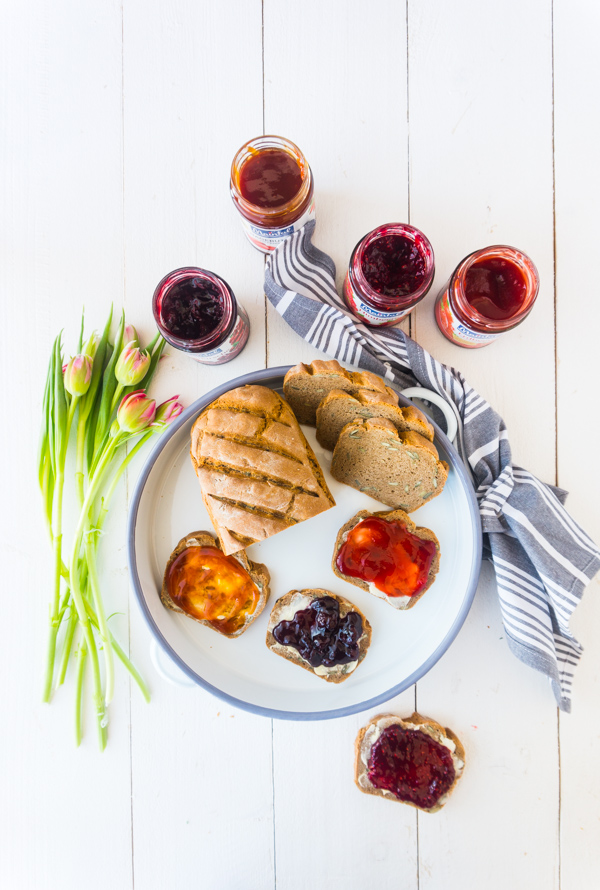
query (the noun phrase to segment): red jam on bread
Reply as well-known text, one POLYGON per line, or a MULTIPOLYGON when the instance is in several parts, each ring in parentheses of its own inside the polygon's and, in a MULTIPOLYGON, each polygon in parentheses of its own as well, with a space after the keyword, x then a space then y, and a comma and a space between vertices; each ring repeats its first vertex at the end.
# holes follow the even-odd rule
POLYGON ((225 634, 233 634, 246 623, 248 616, 252 615, 260 601, 261 593, 244 567, 235 558, 225 555, 218 547, 207 547, 189 546, 173 560, 167 571, 168 592, 174 603, 186 613, 197 619, 204 620, 225 634))
POLYGON ((388 521, 374 516, 363 520, 351 529, 337 556, 336 563, 338 569, 342 574, 374 584, 376 588, 390 597, 410 597, 418 595, 427 583, 431 566, 436 554, 436 544, 412 534, 399 520, 388 521))
POLYGON ((368 763, 368 777, 374 787, 391 792, 398 800, 411 803, 423 809, 430 809, 436 806, 440 800, 450 789, 455 779, 455 769, 451 751, 444 745, 438 742, 422 731, 405 729, 398 725, 391 725, 382 731, 372 747, 368 763))

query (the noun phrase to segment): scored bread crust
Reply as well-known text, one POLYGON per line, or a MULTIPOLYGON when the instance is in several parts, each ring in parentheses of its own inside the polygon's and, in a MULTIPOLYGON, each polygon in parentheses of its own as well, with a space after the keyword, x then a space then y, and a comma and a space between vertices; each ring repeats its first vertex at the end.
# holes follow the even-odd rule
POLYGON ((253 613, 247 616, 244 625, 233 633, 226 633, 207 620, 198 618, 182 609, 172 599, 169 593, 167 579, 170 566, 180 553, 190 547, 215 547, 222 550, 219 542, 214 535, 207 531, 202 530, 190 533, 180 540, 168 559, 164 574, 160 595, 161 600, 166 607, 206 626, 228 638, 234 638, 240 636, 261 614, 268 600, 270 592, 270 573, 264 564, 249 561, 244 550, 231 555, 248 573, 260 592, 260 599, 253 613))
POLYGON ((190 456, 201 487, 203 500, 224 552, 231 554, 328 509, 335 504, 318 461, 287 402, 277 393, 267 387, 251 385, 234 389, 221 396, 203 410, 192 427, 190 456))
POLYGON ((285 375, 283 385, 284 394, 291 406, 299 422, 312 426, 316 426, 316 413, 318 405, 332 388, 355 394, 361 389, 365 389, 387 395, 398 404, 398 395, 377 375, 368 371, 349 372, 335 360, 315 360, 309 365, 301 363, 291 368, 285 375))
POLYGON ((412 608, 431 586, 434 582, 439 568, 441 550, 439 542, 433 531, 425 527, 417 526, 404 511, 397 509, 392 511, 384 511, 372 512, 365 510, 360 511, 343 526, 338 533, 335 544, 332 561, 332 570, 339 578, 360 588, 388 602, 393 608, 405 610, 412 608), (340 550, 349 532, 365 518, 374 517, 389 521, 399 521, 405 526, 408 532, 424 540, 431 541, 436 544, 436 553, 430 567, 426 584, 418 594, 410 597, 408 603, 404 602, 404 597, 390 597, 385 592, 374 589, 375 585, 371 585, 365 580, 345 575, 338 569, 336 561, 340 550))
POLYGON ((391 421, 400 432, 413 431, 433 442, 434 436, 434 428, 423 413, 414 406, 399 406, 397 396, 393 397, 387 394, 364 389, 360 389, 354 394, 333 388, 321 401, 316 410, 317 442, 328 450, 333 451, 341 430, 347 423, 357 419, 368 419, 376 417, 383 417, 391 421))
MULTIPOLYGON (((351 676, 365 657, 371 642, 372 628, 366 617, 359 608, 345 598, 324 589, 306 589, 301 591, 293 590, 280 597, 273 606, 269 620, 266 638, 266 645, 273 652, 305 669, 328 682, 339 683, 351 676), (314 667, 300 655, 294 647, 279 644, 273 636, 273 629, 282 620, 281 616, 285 609, 290 605, 296 596, 305 597, 311 601, 327 596, 331 597, 339 603, 340 609, 340 617, 344 617, 348 612, 354 611, 360 615, 363 623, 363 632, 359 640, 359 654, 356 664, 350 672, 347 665, 337 665, 330 668, 324 668, 325 673, 317 673, 314 667)), ((310 602, 303 604, 300 600, 295 612, 308 607, 310 602)))
POLYGON ((441 494, 448 476, 449 466, 445 461, 440 461, 436 446, 430 441, 414 431, 399 432, 389 420, 377 417, 363 421, 359 420, 348 423, 341 431, 332 456, 331 473, 335 479, 369 495, 389 506, 411 512, 441 494))
POLYGON ((414 712, 410 717, 403 719, 393 714, 380 714, 374 717, 358 733, 355 744, 355 782, 360 791, 410 806, 427 813, 436 813, 444 807, 463 774, 465 763, 465 748, 453 731, 431 719, 414 712), (440 743, 442 739, 450 740, 455 746, 452 756, 455 770, 455 777, 451 786, 434 807, 429 808, 421 807, 410 801, 401 800, 387 790, 374 787, 368 776, 368 763, 372 742, 365 738, 370 729, 379 726, 383 729, 391 725, 398 725, 404 729, 418 729, 440 743))

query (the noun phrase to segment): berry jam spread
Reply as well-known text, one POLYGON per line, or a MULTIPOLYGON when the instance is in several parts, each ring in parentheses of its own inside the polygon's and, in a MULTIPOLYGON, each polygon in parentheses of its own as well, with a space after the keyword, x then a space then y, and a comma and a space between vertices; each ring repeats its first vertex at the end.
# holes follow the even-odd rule
POLYGON ((390 597, 418 595, 427 582, 429 573, 437 548, 433 541, 424 540, 409 532, 401 522, 396 520, 389 521, 376 517, 369 517, 356 525, 349 533, 337 556, 336 563, 338 569, 342 574, 375 584, 376 588, 390 597))
POLYGON ((393 725, 384 729, 372 747, 368 762, 368 777, 375 787, 389 791, 399 800, 412 803, 424 809, 431 809, 451 787, 455 777, 455 770, 451 752, 448 748, 421 731, 404 729, 398 725, 393 725))
POLYGON ((242 197, 254 206, 269 209, 276 208, 286 204, 298 193, 302 184, 302 171, 296 160, 287 152, 279 149, 267 149, 259 152, 250 157, 243 165, 240 171, 239 186, 242 197))
POLYGON ((362 257, 362 272, 372 289, 379 294, 389 296, 404 296, 415 292, 422 284, 426 276, 426 260, 414 241, 401 235, 392 234, 383 236, 371 242, 366 248, 362 257))
POLYGON ((313 601, 307 609, 299 610, 291 621, 282 621, 273 628, 273 636, 278 643, 295 648, 304 659, 313 667, 323 666, 330 667, 357 661, 359 656, 359 647, 358 642, 363 632, 362 618, 358 613, 351 611, 340 619, 339 604, 333 597, 325 596, 313 601))
POLYGON ((527 285, 524 275, 517 265, 500 257, 492 257, 474 262, 466 273, 464 288, 467 301, 481 315, 491 319, 507 319, 518 313, 522 306, 527 292, 527 285))
POLYGON ((206 621, 223 633, 232 634, 244 626, 248 617, 253 614, 259 602, 261 594, 248 573, 237 560, 222 553, 218 548, 209 546, 205 547, 191 546, 182 551, 172 562, 167 572, 167 585, 169 594, 174 603, 192 617, 206 621))
POLYGON ((221 295, 215 284, 201 277, 193 277, 174 283, 163 297, 160 312, 160 320, 167 331, 180 340, 195 341, 204 338, 216 328, 223 317, 224 309, 221 295))

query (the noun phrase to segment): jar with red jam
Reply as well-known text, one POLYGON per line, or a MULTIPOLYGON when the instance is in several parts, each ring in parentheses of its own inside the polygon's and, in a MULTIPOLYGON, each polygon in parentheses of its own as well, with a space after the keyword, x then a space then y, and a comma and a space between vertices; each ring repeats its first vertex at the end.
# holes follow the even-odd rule
POLYGON ((220 364, 230 361, 240 353, 247 342, 250 327, 247 313, 238 303, 229 285, 220 277, 209 271, 194 267, 184 267, 172 271, 161 280, 153 294, 153 312, 158 329, 167 342, 179 350, 189 354, 197 361, 206 364, 220 364))
POLYGON ((371 326, 389 326, 397 324, 429 292, 435 272, 433 250, 429 241, 421 231, 407 224, 391 223, 376 228, 359 241, 352 254, 344 285, 344 298, 351 311, 364 323, 371 326))
POLYGON ((479 348, 487 345, 504 332, 512 329, 521 323, 531 311, 539 290, 539 277, 536 267, 528 256, 513 247, 502 245, 495 245, 475 251, 463 259, 438 297, 435 306, 436 321, 441 331, 447 339, 464 348, 479 348))
POLYGON ((290 141, 279 136, 265 135, 251 140, 241 147, 235 156, 231 168, 230 189, 234 205, 238 211, 246 235, 255 248, 265 253, 273 251, 283 240, 315 218, 314 187, 311 170, 306 159, 298 147, 290 141))

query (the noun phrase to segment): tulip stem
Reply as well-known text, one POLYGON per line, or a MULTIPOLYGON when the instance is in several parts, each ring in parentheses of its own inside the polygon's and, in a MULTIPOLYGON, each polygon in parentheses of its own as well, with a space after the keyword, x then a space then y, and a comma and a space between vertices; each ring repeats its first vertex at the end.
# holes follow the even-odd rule
POLYGON ((89 528, 84 532, 85 544, 85 553, 88 570, 88 575, 94 603, 98 619, 99 632, 103 643, 103 647, 105 667, 105 679, 106 683, 105 698, 106 704, 111 702, 114 690, 114 664, 112 646, 107 624, 105 612, 100 592, 100 587, 97 570, 94 540, 95 532, 89 528))

